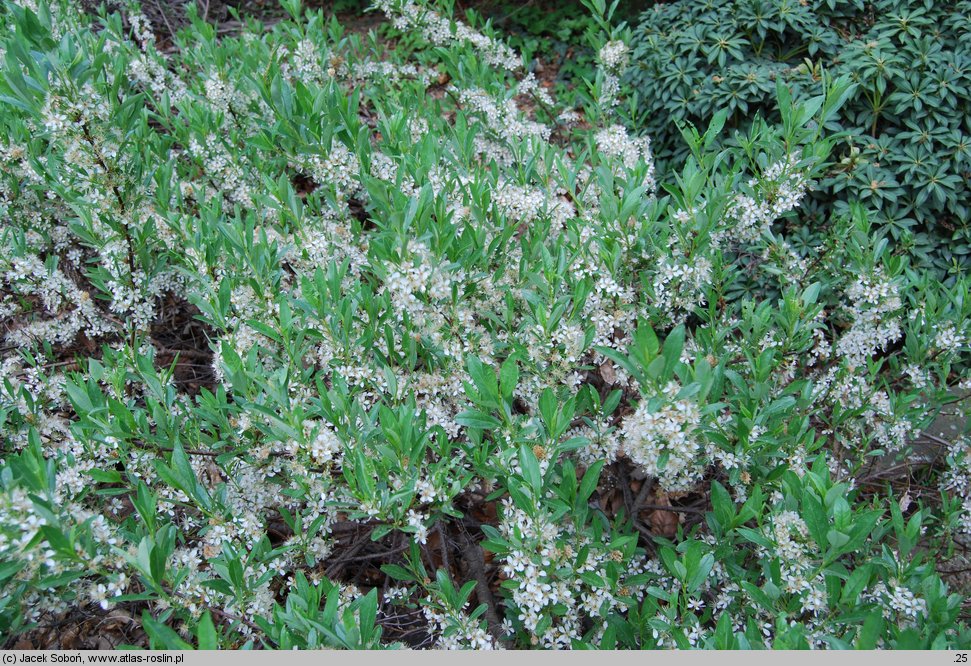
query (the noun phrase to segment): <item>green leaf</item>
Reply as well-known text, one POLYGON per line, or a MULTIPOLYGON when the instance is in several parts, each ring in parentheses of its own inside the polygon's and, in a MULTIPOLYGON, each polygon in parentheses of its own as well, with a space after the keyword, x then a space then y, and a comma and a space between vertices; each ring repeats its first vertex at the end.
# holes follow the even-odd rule
POLYGON ((495 409, 499 408, 501 398, 498 384, 494 370, 486 366, 474 356, 468 356, 467 361, 467 369, 470 376, 478 393, 479 406, 495 409))
POLYGON ((833 548, 838 550, 847 543, 848 543, 851 538, 847 535, 834 529, 830 529, 827 533, 826 540, 833 548))
POLYGON ((859 633, 856 643, 857 649, 868 650, 872 650, 876 648, 879 639, 884 633, 885 622, 881 611, 874 611, 868 615, 864 621, 859 633))
POLYGON ((517 360, 515 356, 510 356, 502 365, 500 369, 500 388, 503 398, 507 403, 511 403, 519 377, 519 372, 517 360))
POLYGON ((760 588, 753 584, 747 581, 741 581, 740 585, 748 594, 755 601, 766 611, 772 611, 774 608, 774 603, 770 597, 760 588))
POLYGON ((665 360, 664 373, 664 378, 672 377, 675 367, 679 364, 685 341, 685 329, 684 325, 679 325, 671 332, 665 340, 662 351, 662 355, 665 360))
POLYGON ((0 583, 3 583, 13 576, 26 566, 26 562, 18 559, 15 559, 0 563, 0 583))
POLYGON ((721 132, 729 115, 729 111, 726 107, 716 112, 713 116, 703 138, 704 142, 703 147, 708 150, 713 144, 715 140, 721 132))
POLYGON ((852 572, 843 587, 840 599, 840 603, 850 607, 855 605, 860 594, 868 585, 871 569, 871 565, 861 565, 852 572))
POLYGON ((740 528, 736 528, 736 532, 745 539, 751 542, 769 549, 774 549, 774 544, 757 531, 749 528, 740 528))
POLYGON ((142 625, 149 637, 152 649, 185 650, 194 650, 193 646, 186 642, 171 628, 155 620, 146 609, 142 614, 142 625))
POLYGON ((644 373, 640 370, 625 356, 613 349, 606 347, 596 346, 595 350, 625 370, 642 384, 646 383, 644 373))
POLYGON ((811 306, 817 302, 820 292, 822 286, 820 282, 814 282, 803 291, 801 298, 804 306, 811 306))
POLYGON ((501 427, 502 423, 499 419, 479 411, 469 410, 460 413, 455 417, 455 421, 460 425, 470 428, 489 430, 501 427))
POLYGON ((577 493, 577 503, 585 506, 596 487, 598 483, 601 471, 606 461, 601 460, 588 467, 585 471, 577 493))
POLYGON ((402 566, 394 564, 386 564, 381 566, 381 571, 398 581, 411 582, 415 580, 415 578, 413 574, 402 566))
POLYGON ((735 647, 734 634, 731 617, 730 613, 721 613, 716 625, 715 636, 715 648, 721 650, 733 649, 735 647))
POLYGON ((218 638, 214 624, 211 615, 209 611, 205 611, 201 617, 197 626, 196 631, 198 649, 203 650, 214 650, 218 649, 218 638))
POLYGON ((714 515, 722 529, 726 530, 732 528, 732 521, 735 515, 735 505, 729 493, 722 484, 717 481, 713 481, 711 487, 711 499, 714 515))
POLYGON ((121 473, 116 470, 110 470, 106 471, 102 470, 92 469, 87 472, 90 477, 97 483, 121 483, 122 481, 121 473))
POLYGON ((521 445, 519 449, 519 461, 525 479, 533 491, 533 497, 538 499, 541 494, 543 483, 542 475, 538 461, 532 450, 525 445, 521 445))
POLYGON ((701 559, 696 568, 692 573, 690 578, 687 583, 687 589, 689 593, 693 594, 704 582, 710 574, 715 562, 714 556, 710 553, 706 553, 701 559))
POLYGON ((827 534, 830 528, 829 521, 821 502, 815 496, 808 488, 804 492, 802 501, 803 515, 810 533, 813 539, 821 549, 825 549, 828 545, 827 534))

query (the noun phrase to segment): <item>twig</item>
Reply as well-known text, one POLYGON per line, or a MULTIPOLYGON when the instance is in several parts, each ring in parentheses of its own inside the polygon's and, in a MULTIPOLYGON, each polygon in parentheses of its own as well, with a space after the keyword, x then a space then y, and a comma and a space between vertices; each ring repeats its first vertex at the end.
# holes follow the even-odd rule
POLYGON ((648 509, 672 512, 681 513, 704 514, 704 511, 698 509, 686 507, 678 507, 670 505, 643 504, 638 507, 640 509, 648 509))
POLYGON ((333 564, 341 564, 353 561, 363 561, 377 559, 397 554, 405 551, 410 548, 410 543, 406 543, 406 544, 392 548, 388 550, 377 553, 362 555, 345 555, 340 559, 335 561, 333 564))
MULTIPOLYGON (((926 432, 922 432, 917 438, 918 440, 922 438, 929 440, 942 446, 949 447, 954 443, 942 438, 926 432)), ((935 459, 940 456, 939 455, 934 457, 935 459)))
POLYGON ((630 478, 626 469, 622 468, 620 469, 621 477, 621 489, 624 500, 624 504, 629 514, 633 515, 634 507, 634 502, 630 487, 630 478))
POLYGON ((651 545, 653 548, 654 543, 653 541, 655 537, 654 533, 642 525, 638 520, 634 519, 632 522, 641 534, 648 538, 651 545))
POLYGON ((463 530, 463 542, 461 551, 466 569, 466 575, 470 575, 476 582, 476 595, 480 604, 485 604, 486 608, 485 615, 489 628, 493 638, 508 648, 510 644, 503 637, 502 624, 499 618, 495 601, 485 574, 483 552, 481 546, 475 542, 470 534, 463 530))
POLYGON ((168 31, 168 36, 170 41, 174 38, 176 33, 169 21, 166 13, 162 4, 156 0, 154 4, 158 11, 168 31))
POLYGON ((332 579, 342 571, 344 564, 352 560, 364 547, 370 541, 370 531, 364 535, 364 538, 355 543, 346 554, 329 565, 326 571, 326 577, 332 579))
POLYGON ((644 481, 634 502, 633 512, 635 513, 641 509, 644 505, 645 500, 652 490, 654 485, 654 477, 647 477, 644 481))
POLYGON ((263 629, 255 623, 247 619, 228 612, 221 609, 216 606, 208 606, 208 609, 217 615, 229 620, 242 623, 243 624, 257 632, 263 633, 263 629))
POLYGON ((166 347, 156 347, 156 353, 160 355, 167 355, 178 356, 181 358, 202 358, 211 359, 213 356, 212 351, 208 352, 190 349, 177 349, 166 347))
POLYGON ((437 523, 436 528, 438 532, 440 541, 440 549, 444 568, 447 573, 450 572, 450 566, 448 554, 448 550, 445 531, 442 526, 442 522, 441 521, 437 523))

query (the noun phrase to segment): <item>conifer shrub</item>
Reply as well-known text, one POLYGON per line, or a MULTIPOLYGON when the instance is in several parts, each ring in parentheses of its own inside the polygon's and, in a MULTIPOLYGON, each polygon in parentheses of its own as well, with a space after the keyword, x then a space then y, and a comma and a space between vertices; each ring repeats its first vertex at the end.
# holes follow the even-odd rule
POLYGON ((637 125, 652 137, 658 162, 677 170, 687 151, 676 125, 687 122, 706 125, 717 111, 728 110, 727 126, 745 129, 755 116, 778 119, 775 90, 781 81, 798 100, 820 95, 825 79, 820 72, 847 76, 857 85, 826 130, 846 133, 792 234, 814 244, 832 213, 845 215, 851 202, 863 202, 872 221, 886 230, 887 237, 921 267, 949 277, 966 272, 971 261, 971 77, 971 3, 928 0, 731 0, 684 1, 658 4, 644 12, 634 31, 630 83, 637 94, 637 125))

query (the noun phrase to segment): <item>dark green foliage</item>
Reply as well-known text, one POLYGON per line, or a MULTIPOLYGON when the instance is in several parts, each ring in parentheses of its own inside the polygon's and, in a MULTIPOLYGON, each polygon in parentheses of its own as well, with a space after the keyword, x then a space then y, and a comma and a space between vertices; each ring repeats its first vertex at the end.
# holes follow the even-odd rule
POLYGON ((677 125, 686 121, 704 127, 717 110, 728 109, 728 127, 746 128, 755 114, 777 118, 774 96, 776 81, 782 79, 798 100, 820 94, 823 73, 850 76, 859 85, 827 129, 847 134, 802 221, 809 227, 798 233, 809 243, 833 210, 843 215, 852 200, 864 202, 875 222, 888 228, 889 236, 910 254, 918 266, 935 268, 939 273, 966 271, 971 260, 971 232, 969 226, 971 147, 971 2, 936 2, 932 0, 733 0, 690 1, 658 5, 644 13, 635 32, 631 81, 639 99, 637 125, 653 137, 655 154, 661 166, 680 161, 685 150, 677 125))
MULTIPOLYGON (((527 2, 508 0, 485 0, 474 4, 477 14, 470 14, 467 18, 472 25, 479 23, 482 17, 490 21, 494 28, 503 32, 509 45, 522 53, 539 79, 555 81, 555 95, 570 106, 578 104, 577 91, 584 88, 584 80, 591 81, 596 77, 596 52, 589 45, 589 35, 598 31, 599 26, 589 10, 580 0, 569 2, 546 0, 527 2)), ((651 2, 646 1, 628 0, 618 3, 612 18, 616 22, 633 20, 651 2)))

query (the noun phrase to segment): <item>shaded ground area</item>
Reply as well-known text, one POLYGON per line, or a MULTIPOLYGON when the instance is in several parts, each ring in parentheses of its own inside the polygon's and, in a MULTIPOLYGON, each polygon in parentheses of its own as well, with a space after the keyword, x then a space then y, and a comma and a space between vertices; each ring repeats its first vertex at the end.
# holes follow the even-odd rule
POLYGON ((75 650, 79 649, 108 650, 127 645, 148 647, 148 641, 139 621, 129 610, 119 607, 106 611, 95 605, 88 605, 74 608, 53 618, 42 628, 30 632, 2 646, 6 649, 31 650, 75 650))

